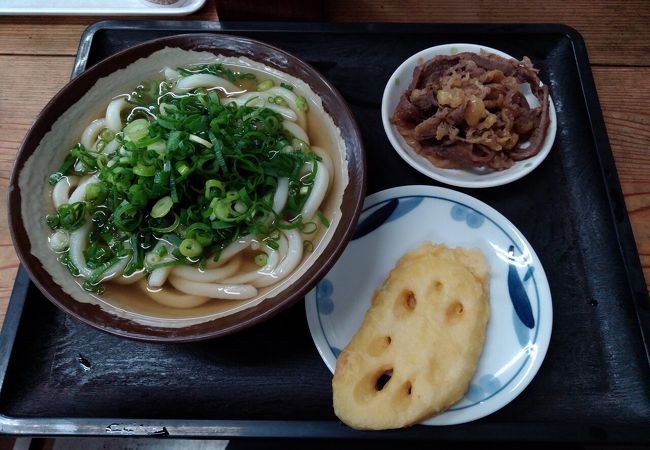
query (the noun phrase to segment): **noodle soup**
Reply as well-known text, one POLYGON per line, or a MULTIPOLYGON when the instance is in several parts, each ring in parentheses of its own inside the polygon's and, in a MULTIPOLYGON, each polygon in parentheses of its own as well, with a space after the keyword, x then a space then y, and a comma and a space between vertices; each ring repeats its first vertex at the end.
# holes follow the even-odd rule
MULTIPOLYGON (((49 225, 47 245, 32 246, 33 254, 56 264, 56 279, 76 300, 97 303, 110 312, 141 323, 175 327, 207 321, 250 308, 295 282, 316 258, 340 221, 341 197, 347 183, 345 153, 340 134, 318 98, 304 82, 246 58, 216 57, 168 48, 148 62, 159 66, 138 71, 146 82, 125 87, 128 94, 114 92, 83 124, 76 123, 75 138, 66 137, 69 152, 61 151, 49 166, 50 186, 45 193, 48 215, 40 218, 49 225)), ((21 179, 26 184, 35 183, 33 178, 21 179)))

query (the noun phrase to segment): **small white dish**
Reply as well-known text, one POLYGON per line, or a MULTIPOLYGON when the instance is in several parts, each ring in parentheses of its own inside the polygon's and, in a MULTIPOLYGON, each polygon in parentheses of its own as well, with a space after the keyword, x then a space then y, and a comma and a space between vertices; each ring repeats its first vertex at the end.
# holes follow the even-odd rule
MULTIPOLYGON (((428 177, 450 185, 469 188, 482 188, 503 185, 518 180, 539 166, 549 153, 551 149, 555 138, 557 127, 556 113, 553 101, 549 95, 549 123, 544 144, 539 153, 531 158, 516 162, 511 168, 501 171, 495 171, 488 169, 445 169, 437 167, 407 144, 390 120, 396 108, 400 98, 412 80, 414 69, 419 65, 439 55, 449 55, 464 52, 480 53, 481 50, 506 58, 514 58, 501 51, 485 46, 470 44, 455 43, 436 46, 420 51, 409 58, 400 65, 389 79, 383 94, 381 110, 383 125, 388 138, 399 155, 412 167, 428 177)), ((525 95, 530 105, 539 105, 538 99, 529 90, 525 95)))
POLYGON ((382 286, 388 273, 403 254, 424 242, 443 243, 450 247, 477 247, 484 253, 490 268, 490 317, 487 328, 484 348, 474 377, 464 398, 443 413, 422 423, 428 425, 448 425, 469 422, 493 413, 510 402, 522 392, 539 370, 548 348, 552 327, 552 302, 548 282, 539 259, 526 239, 505 217, 489 206, 467 195, 444 188, 429 186, 402 186, 373 194, 366 198, 356 232, 343 254, 329 273, 306 297, 306 312, 310 331, 319 352, 330 371, 334 372, 337 357, 359 328, 369 306, 374 290, 382 286), (523 297, 516 295, 518 285, 527 293, 523 297))
POLYGON ((0 16, 5 15, 66 15, 73 16, 77 15, 100 16, 139 16, 143 15, 158 16, 176 16, 187 15, 197 11, 205 4, 206 0, 179 0, 175 3, 168 5, 154 3, 144 0, 76 0, 54 1, 32 0, 2 0, 0 4, 0 16))

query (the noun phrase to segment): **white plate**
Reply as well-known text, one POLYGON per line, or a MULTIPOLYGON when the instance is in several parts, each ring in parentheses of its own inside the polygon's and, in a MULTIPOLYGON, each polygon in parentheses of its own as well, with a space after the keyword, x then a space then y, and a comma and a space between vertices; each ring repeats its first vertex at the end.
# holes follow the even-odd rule
POLYGON ((33 0, 5 0, 0 2, 0 15, 80 15, 103 16, 107 15, 120 16, 152 15, 173 16, 187 15, 196 11, 204 5, 206 0, 181 0, 171 5, 162 5, 143 0, 65 0, 55 1, 33 0))
MULTIPOLYGON (((515 163, 511 168, 501 171, 493 171, 485 168, 471 170, 455 169, 445 169, 437 167, 407 144, 390 120, 397 106, 399 99, 411 82, 415 67, 439 55, 448 55, 463 52, 478 53, 483 50, 505 58, 513 57, 501 51, 489 47, 471 44, 456 43, 436 46, 423 50, 409 58, 400 65, 389 79, 382 98, 382 119, 384 128, 388 138, 399 155, 413 168, 435 180, 454 186, 473 188, 482 188, 502 185, 518 180, 539 166, 549 153, 554 142, 557 126, 556 114, 554 104, 550 97, 549 117, 550 121, 543 146, 538 154, 532 157, 515 163)), ((529 88, 525 96, 531 107, 540 104, 529 88)))
POLYGON ((429 425, 446 425, 463 423, 481 418, 505 406, 524 390, 540 368, 548 347, 552 328, 552 303, 548 283, 540 261, 530 245, 519 231, 503 216, 491 207, 467 195, 444 188, 428 186, 402 186, 373 194, 366 199, 356 232, 343 254, 329 273, 306 297, 306 309, 309 328, 317 348, 327 367, 333 372, 338 354, 348 343, 361 324, 374 290, 382 285, 388 273, 403 254, 424 242, 443 243, 450 247, 478 247, 484 254, 490 267, 490 317, 487 328, 485 344, 475 375, 464 398, 445 412, 422 423, 429 425), (515 309, 509 292, 516 282, 523 284, 527 299, 521 297, 519 311, 531 327, 526 326, 515 309), (530 305, 533 324, 525 313, 526 304, 530 305), (514 250, 513 258, 508 257, 510 246, 514 250))

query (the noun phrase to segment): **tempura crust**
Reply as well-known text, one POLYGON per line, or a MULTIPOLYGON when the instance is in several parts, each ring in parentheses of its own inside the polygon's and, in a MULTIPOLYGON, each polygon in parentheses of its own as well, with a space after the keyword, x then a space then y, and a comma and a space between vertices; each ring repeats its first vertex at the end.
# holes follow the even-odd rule
POLYGON ((449 248, 428 243, 404 255, 390 273, 383 286, 376 291, 361 327, 338 358, 333 383, 333 402, 336 415, 349 426, 359 429, 388 429, 409 426, 444 411, 463 397, 475 372, 484 344, 486 326, 489 316, 488 289, 488 267, 482 252, 477 249, 449 248))

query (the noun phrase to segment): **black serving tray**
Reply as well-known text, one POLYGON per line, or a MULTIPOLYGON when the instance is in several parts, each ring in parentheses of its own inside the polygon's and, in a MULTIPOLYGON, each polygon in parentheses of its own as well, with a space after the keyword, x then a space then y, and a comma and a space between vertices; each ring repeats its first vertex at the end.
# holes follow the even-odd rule
POLYGON ((469 42, 495 47, 520 58, 527 54, 540 69, 541 79, 550 86, 557 111, 558 131, 554 147, 544 164, 523 179, 503 187, 464 191, 495 207, 520 229, 538 253, 551 285, 554 310, 554 329, 547 356, 536 378, 518 398, 496 413, 470 424, 442 427, 416 426, 403 430, 359 433, 338 422, 331 407, 331 375, 312 344, 302 302, 264 324, 227 338, 180 345, 144 343, 116 337, 91 328, 58 310, 32 285, 22 268, 19 272, 0 339, 0 433, 40 435, 130 435, 311 438, 472 441, 650 442, 650 371, 647 336, 650 332, 650 304, 604 125, 583 40, 573 29, 560 25, 253 24, 249 23, 103 21, 90 26, 83 34, 73 76, 111 54, 142 41, 173 34, 202 32, 238 34, 264 41, 291 52, 315 67, 338 88, 353 110, 364 136, 368 165, 368 193, 403 184, 438 184, 403 163, 389 143, 381 125, 380 104, 385 82, 402 61, 419 50, 442 43, 469 42))

